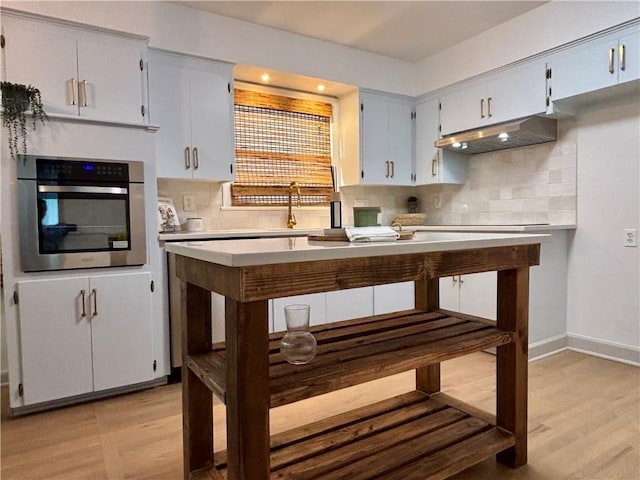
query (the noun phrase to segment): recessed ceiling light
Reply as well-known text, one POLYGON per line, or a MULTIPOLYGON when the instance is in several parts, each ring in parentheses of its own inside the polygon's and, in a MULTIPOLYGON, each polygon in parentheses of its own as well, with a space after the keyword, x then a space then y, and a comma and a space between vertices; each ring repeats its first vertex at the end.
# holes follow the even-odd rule
POLYGON ((317 85, 317 90, 321 92, 325 90, 326 86, 322 84, 318 84, 320 85, 317 85))
POLYGON ((264 82, 268 82, 270 78, 269 74, 265 73, 264 72, 261 76, 262 81, 264 82))

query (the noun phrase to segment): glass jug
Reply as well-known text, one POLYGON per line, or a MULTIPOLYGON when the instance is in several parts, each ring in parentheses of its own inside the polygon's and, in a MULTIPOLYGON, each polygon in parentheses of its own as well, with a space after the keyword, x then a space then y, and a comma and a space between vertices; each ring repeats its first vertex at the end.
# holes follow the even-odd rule
POLYGON ((289 363, 294 365, 305 364, 309 362, 315 357, 317 349, 317 343, 315 337, 309 332, 310 310, 310 306, 303 304, 288 305, 284 307, 287 332, 281 340, 280 345, 280 351, 282 355, 289 363))

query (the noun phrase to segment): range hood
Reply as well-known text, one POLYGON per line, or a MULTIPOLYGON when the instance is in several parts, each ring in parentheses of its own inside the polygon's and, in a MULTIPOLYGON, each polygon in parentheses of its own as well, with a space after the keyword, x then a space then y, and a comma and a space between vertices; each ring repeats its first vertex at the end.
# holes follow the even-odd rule
POLYGON ((549 142, 557 140, 557 120, 551 118, 534 116, 494 125, 479 129, 462 132, 446 136, 434 143, 436 147, 468 155, 477 154, 549 142))

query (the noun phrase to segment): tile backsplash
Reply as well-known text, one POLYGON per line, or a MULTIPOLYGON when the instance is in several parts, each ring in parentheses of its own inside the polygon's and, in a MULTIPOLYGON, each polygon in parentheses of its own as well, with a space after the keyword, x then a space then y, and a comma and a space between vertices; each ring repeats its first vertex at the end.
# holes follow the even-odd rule
MULTIPOLYGON (((172 198, 181 224, 185 224, 187 217, 203 217, 204 230, 237 229, 249 228, 254 229, 285 228, 287 219, 287 207, 273 208, 269 207, 255 208, 235 208, 223 207, 224 185, 220 183, 160 178, 158 182, 158 196, 172 198), (184 211, 183 198, 184 194, 192 194, 195 198, 195 211, 184 211)), ((380 206, 382 210, 382 223, 387 225, 391 223, 395 214, 407 212, 407 198, 415 194, 415 187, 359 186, 351 186, 341 188, 343 225, 353 224, 353 206, 380 206)), ((328 228, 330 224, 330 212, 328 207, 294 208, 298 228, 328 228)))
MULTIPOLYGON (((441 225, 503 225, 529 223, 576 224, 576 189, 577 159, 575 118, 559 120, 559 141, 539 145, 478 155, 469 158, 468 179, 464 185, 435 185, 415 187, 371 186, 350 186, 341 188, 343 224, 353 225, 353 206, 382 207, 382 224, 391 225, 395 213, 407 213, 407 201, 410 196, 418 196, 418 211, 427 213, 426 224, 441 225)), ((172 198, 182 225, 188 217, 203 217, 204 230, 285 228, 287 219, 287 208, 232 208, 223 206, 224 186, 222 183, 158 178, 158 195, 172 198), (195 211, 184 211, 183 198, 184 194, 193 194, 195 198, 195 211)), ((329 208, 294 208, 298 228, 325 228, 330 226, 329 208)))
POLYGON ((515 149, 476 155, 469 158, 467 182, 463 185, 440 185, 419 187, 417 196, 423 200, 424 210, 428 215, 427 224, 445 225, 449 224, 488 225, 501 225, 531 223, 575 224, 577 203, 576 190, 577 166, 576 127, 574 119, 564 119, 559 122, 559 139, 555 142, 515 149))

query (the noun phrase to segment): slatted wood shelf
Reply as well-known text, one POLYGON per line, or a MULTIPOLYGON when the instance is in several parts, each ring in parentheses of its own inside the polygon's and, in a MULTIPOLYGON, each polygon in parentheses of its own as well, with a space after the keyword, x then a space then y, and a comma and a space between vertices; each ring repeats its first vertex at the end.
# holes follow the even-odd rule
MULTIPOLYGON (((445 310, 426 312, 417 310, 381 315, 323 325, 312 329, 318 343, 317 356, 307 365, 289 365, 279 353, 279 343, 283 333, 270 335, 270 382, 270 407, 275 407, 350 386, 443 361, 463 355, 512 342, 515 334, 495 327, 495 322, 445 310)), ((225 353, 224 344, 216 344, 210 353, 187 356, 185 364, 215 394, 226 404, 225 371, 225 353)))
MULTIPOLYGON (((515 436, 481 418, 446 403, 446 396, 436 395, 432 397, 420 391, 414 391, 270 437, 270 479, 309 480, 313 479, 388 480, 410 480, 443 479, 515 445, 515 436)), ((213 478, 227 479, 226 452, 215 453, 215 467, 207 472, 213 478)))

